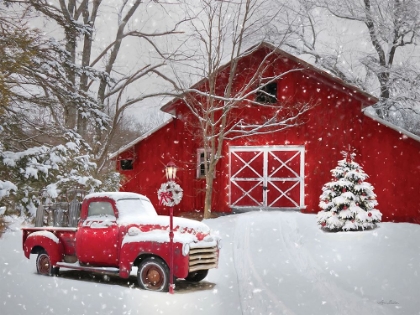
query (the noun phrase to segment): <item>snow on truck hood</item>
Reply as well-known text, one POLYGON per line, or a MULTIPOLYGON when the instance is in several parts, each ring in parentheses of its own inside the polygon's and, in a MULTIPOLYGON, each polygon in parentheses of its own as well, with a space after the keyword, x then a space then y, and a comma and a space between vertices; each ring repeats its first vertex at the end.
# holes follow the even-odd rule
MULTIPOLYGON (((144 217, 138 222, 127 222, 128 227, 128 232, 124 237, 122 244, 145 241, 153 241, 161 243, 169 242, 169 224, 170 216, 157 216, 155 217, 144 217)), ((216 246, 219 239, 210 235, 210 228, 206 225, 200 222, 184 218, 174 217, 173 220, 174 238, 174 242, 185 244, 199 243, 204 247, 216 246)))
MULTIPOLYGON (((164 227, 169 229, 170 220, 170 216, 138 216, 140 217, 131 218, 130 220, 118 219, 117 221, 119 225, 128 225, 149 226, 151 227, 156 226, 164 227)), ((210 228, 205 224, 194 220, 177 217, 173 217, 173 227, 175 232, 185 233, 192 232, 206 234, 210 233, 210 228)))

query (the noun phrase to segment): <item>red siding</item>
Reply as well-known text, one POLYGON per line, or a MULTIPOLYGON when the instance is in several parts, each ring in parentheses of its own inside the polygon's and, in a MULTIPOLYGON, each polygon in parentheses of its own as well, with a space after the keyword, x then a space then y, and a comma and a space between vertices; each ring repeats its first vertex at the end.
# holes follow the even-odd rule
MULTIPOLYGON (((302 212, 315 213, 319 211, 318 204, 322 186, 331 179, 330 170, 334 168, 342 157, 341 152, 351 146, 357 154, 356 159, 370 177, 368 181, 374 186, 379 204, 378 209, 384 214, 383 221, 400 221, 420 223, 420 198, 416 195, 420 184, 420 143, 366 117, 361 110, 365 106, 373 104, 374 99, 351 88, 324 74, 309 69, 288 74, 278 82, 278 99, 283 101, 286 105, 306 101, 318 103, 305 117, 305 124, 280 132, 229 141, 225 141, 222 159, 217 166, 213 197, 213 211, 230 212, 229 203, 229 146, 246 146, 305 145, 305 201, 306 209, 302 212)), ((180 205, 175 208, 175 212, 202 210, 204 202, 204 179, 196 179, 197 149, 201 147, 198 137, 200 131, 191 129, 189 124, 191 117, 184 106, 175 104, 170 106, 177 109, 177 119, 162 128, 119 156, 119 159, 130 154, 135 157, 134 170, 121 172, 128 178, 123 186, 123 190, 139 192, 149 197, 161 213, 167 213, 167 209, 158 205, 157 191, 162 183, 166 181, 163 170, 165 164, 172 160, 179 166, 178 180, 184 190, 184 197, 180 205)), ((248 58, 243 58, 240 65, 242 75, 236 82, 240 87, 266 52, 262 50, 248 58)), ((272 61, 271 73, 280 73, 292 68, 303 67, 295 60, 282 57, 272 61)), ((253 106, 240 109, 234 115, 259 121, 267 114, 253 106)))

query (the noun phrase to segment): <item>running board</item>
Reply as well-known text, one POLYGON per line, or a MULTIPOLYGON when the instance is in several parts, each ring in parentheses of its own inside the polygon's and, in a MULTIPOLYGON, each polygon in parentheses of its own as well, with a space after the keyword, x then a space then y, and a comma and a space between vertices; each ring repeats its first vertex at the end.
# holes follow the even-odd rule
POLYGON ((73 263, 59 262, 54 266, 57 267, 70 269, 77 270, 81 270, 86 271, 103 274, 118 275, 120 270, 118 268, 112 267, 103 267, 87 266, 83 266, 78 263, 79 262, 73 263))

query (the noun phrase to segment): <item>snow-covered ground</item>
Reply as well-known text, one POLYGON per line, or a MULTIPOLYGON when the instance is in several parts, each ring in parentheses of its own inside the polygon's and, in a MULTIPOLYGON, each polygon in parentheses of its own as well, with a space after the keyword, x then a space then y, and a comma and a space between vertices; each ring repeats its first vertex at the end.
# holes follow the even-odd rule
POLYGON ((177 281, 175 294, 147 292, 136 287, 134 278, 129 281, 116 278, 108 279, 72 271, 61 272, 59 277, 45 277, 36 275, 34 255, 29 261, 24 257, 21 247, 21 231, 17 223, 0 239, 0 315, 37 314, 76 314, 80 315, 107 314, 230 314, 323 314, 341 315, 350 314, 420 314, 420 226, 412 224, 381 223, 377 229, 361 232, 325 233, 317 227, 314 215, 291 212, 253 212, 222 217, 205 221, 214 231, 218 231, 223 240, 219 268, 211 271, 203 282, 194 286, 187 286, 184 281, 177 281))

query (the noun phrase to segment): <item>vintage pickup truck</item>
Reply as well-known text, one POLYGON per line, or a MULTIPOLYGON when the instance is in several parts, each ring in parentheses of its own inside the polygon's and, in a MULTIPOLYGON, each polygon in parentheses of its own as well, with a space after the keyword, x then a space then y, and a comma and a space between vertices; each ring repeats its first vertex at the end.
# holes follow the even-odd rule
MULTIPOLYGON (((169 231, 169 224, 170 220, 168 216, 158 216, 148 197, 135 193, 113 192, 111 193, 93 193, 86 196, 81 203, 80 216, 75 222, 76 227, 48 226, 23 228, 23 248, 25 256, 29 259, 31 254, 37 254, 36 265, 37 273, 45 275, 52 275, 57 274, 60 268, 83 270, 97 273, 118 275, 123 278, 129 277, 133 267, 137 267, 137 278, 139 286, 144 289, 156 291, 168 291, 169 287, 170 246, 169 231)), ((173 241, 173 274, 175 278, 183 278, 189 281, 197 282, 202 280, 207 276, 208 270, 217 267, 220 247, 220 239, 212 234, 208 226, 200 222, 183 218, 173 217, 174 236, 173 241)))

